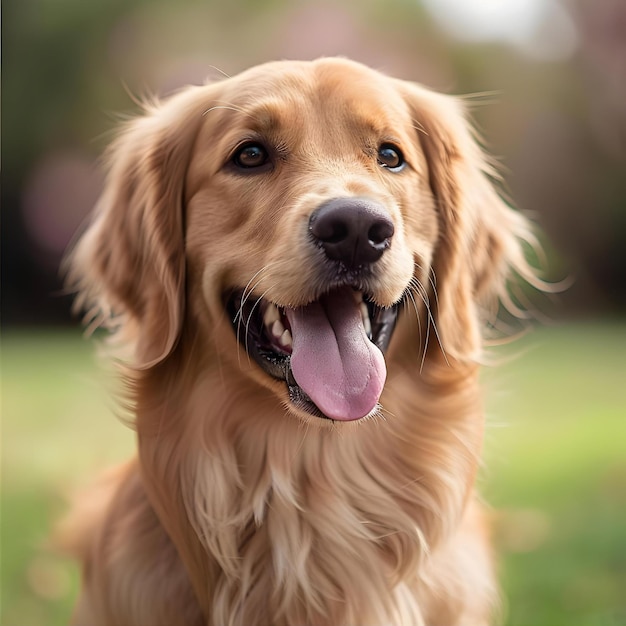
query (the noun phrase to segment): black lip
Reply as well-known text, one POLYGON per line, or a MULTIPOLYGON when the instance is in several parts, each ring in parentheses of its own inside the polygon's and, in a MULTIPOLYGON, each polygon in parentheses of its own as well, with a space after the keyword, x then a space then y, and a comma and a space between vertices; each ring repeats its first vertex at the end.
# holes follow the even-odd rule
MULTIPOLYGON (((240 289, 230 293, 226 300, 226 307, 238 340, 247 352, 266 373, 275 379, 285 381, 291 402, 296 407, 312 415, 328 419, 301 388, 297 383, 291 370, 290 355, 274 349, 265 333, 263 319, 264 299, 249 294, 244 297, 244 291, 240 289)), ((364 299, 368 307, 372 330, 370 339, 384 354, 388 348, 396 323, 399 303, 387 308, 378 307, 370 298, 364 299)))

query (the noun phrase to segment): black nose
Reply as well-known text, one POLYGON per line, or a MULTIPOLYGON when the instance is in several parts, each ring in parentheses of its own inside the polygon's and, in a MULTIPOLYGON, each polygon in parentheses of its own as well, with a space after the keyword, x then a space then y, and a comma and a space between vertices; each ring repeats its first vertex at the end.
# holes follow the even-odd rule
POLYGON ((309 222, 309 231, 329 259, 338 261, 350 269, 376 262, 390 245, 394 230, 394 225, 383 206, 372 200, 365 198, 355 197, 351 198, 337 198, 324 203, 311 215, 309 222))

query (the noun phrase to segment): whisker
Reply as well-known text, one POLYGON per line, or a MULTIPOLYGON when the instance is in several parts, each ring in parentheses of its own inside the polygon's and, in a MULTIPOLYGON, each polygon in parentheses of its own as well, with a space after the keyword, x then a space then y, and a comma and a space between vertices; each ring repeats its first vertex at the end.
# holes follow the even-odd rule
MULTIPOLYGON (((249 343, 249 330, 252 316, 256 308, 269 291, 276 287, 277 283, 272 284, 266 288, 262 295, 258 297, 256 301, 253 305, 247 318, 244 323, 244 308, 254 291, 264 279, 263 273, 267 271, 279 263, 274 261, 260 268, 250 279, 243 290, 241 300, 237 311, 233 320, 233 324, 236 324, 236 333, 237 341, 241 344, 242 323, 245 331, 245 337, 244 344, 248 361, 250 364, 249 343)), ((241 353, 239 350, 238 355, 238 363, 241 367, 241 353)))
POLYGON ((422 371, 426 352, 426 347, 428 343, 429 332, 428 325, 426 328, 426 334, 425 339, 423 339, 421 321, 419 313, 419 308, 413 294, 413 289, 418 290, 418 285, 414 284, 420 282, 414 277, 411 281, 407 294, 410 299, 416 314, 418 325, 418 330, 423 352, 421 360, 420 372, 422 371))
POLYGON ((214 65, 209 65, 208 67, 216 71, 226 78, 231 78, 231 76, 225 72, 225 71, 218 67, 214 65))
MULTIPOLYGON (((440 308, 437 286, 437 280, 435 271, 432 266, 428 274, 428 279, 432 289, 435 302, 435 310, 439 312, 440 308)), ((429 317, 432 322, 434 331, 436 336, 446 364, 450 365, 447 356, 446 352, 441 339, 439 331, 436 324, 434 316, 432 314, 430 306, 428 306, 429 317)), ((426 293, 425 288, 424 291, 426 293)))
POLYGON ((209 113, 215 110, 230 110, 247 116, 251 115, 243 108, 226 101, 214 100, 217 104, 205 110, 202 114, 204 116, 209 113))
MULTIPOLYGON (((236 324, 236 333, 237 341, 241 342, 240 336, 241 334, 241 326, 243 319, 243 309, 246 303, 254 291, 255 288, 259 285, 263 278, 261 274, 270 268, 275 263, 271 263, 264 266, 255 273, 245 286, 243 290, 240 304, 233 320, 233 324, 236 324)), ((248 348, 247 331, 249 327, 250 318, 249 316, 246 326, 246 353, 248 348)), ((241 366, 240 355, 240 351, 238 354, 238 362, 241 366)), ((264 292, 265 295, 266 292, 276 285, 273 285, 264 292)), ((257 302, 254 306, 258 305, 258 300, 257 302)))
POLYGON ((209 108, 204 111, 203 110, 202 116, 204 116, 211 112, 215 110, 223 109, 224 110, 232 110, 236 112, 241 112, 238 108, 230 106, 224 105, 217 105, 215 106, 209 108))
MULTIPOLYGON (((416 290, 425 305, 428 316, 429 323, 428 328, 429 330, 431 322, 438 343, 445 361, 448 366, 450 365, 445 349, 443 345, 439 331, 437 327, 436 322, 431 309, 430 301, 426 290, 417 278, 416 281, 418 286, 416 290)), ((429 336, 427 332, 427 341, 429 336)))
POLYGON ((250 361, 248 346, 249 329, 252 317, 254 312, 256 308, 263 299, 267 292, 276 286, 277 283, 273 283, 275 284, 269 286, 256 300, 252 306, 245 325, 245 332, 246 330, 245 338, 245 342, 246 352, 248 356, 248 361, 250 361))
POLYGON ((277 262, 273 262, 266 265, 261 268, 253 275, 244 288, 242 292, 242 296, 241 303, 233 322, 234 324, 241 316, 243 307, 254 290, 258 286, 262 279, 262 276, 252 285, 253 281, 263 273, 273 266, 277 264, 277 262))
MULTIPOLYGON (((430 336, 430 322, 431 318, 429 300, 427 296, 423 291, 423 287, 417 278, 415 280, 414 288, 424 303, 427 314, 426 332, 422 350, 422 355, 420 363, 420 374, 423 370, 430 336)), ((411 297, 419 320, 418 306, 412 293, 411 297)))
POLYGON ((405 292, 407 297, 403 302, 403 306, 407 308, 410 306, 409 301, 410 300, 414 310, 415 310, 417 320, 418 328, 419 339, 421 344, 423 343, 423 339, 421 321, 417 305, 413 296, 411 282, 405 292))
POLYGON ((429 282, 432 288, 435 301, 436 310, 439 311, 439 302, 437 286, 437 281, 435 271, 431 266, 428 276, 429 282))

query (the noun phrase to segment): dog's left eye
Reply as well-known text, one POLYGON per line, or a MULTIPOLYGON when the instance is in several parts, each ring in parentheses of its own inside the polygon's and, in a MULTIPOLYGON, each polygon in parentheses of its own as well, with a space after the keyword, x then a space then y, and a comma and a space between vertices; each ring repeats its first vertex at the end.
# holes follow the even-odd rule
POLYGON ((269 157, 267 151, 263 145, 259 143, 252 143, 247 143, 240 147, 235 153, 232 160, 237 167, 245 169, 256 168, 265 165, 268 161, 269 157))
POLYGON ((382 144, 378 151, 378 163, 383 167, 393 170, 398 170, 402 168, 405 162, 402 153, 399 148, 391 144, 382 144))

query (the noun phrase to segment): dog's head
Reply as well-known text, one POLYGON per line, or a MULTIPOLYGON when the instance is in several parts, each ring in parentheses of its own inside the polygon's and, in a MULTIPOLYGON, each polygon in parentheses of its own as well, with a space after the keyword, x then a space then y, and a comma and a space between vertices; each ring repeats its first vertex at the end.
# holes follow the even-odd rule
POLYGON ((462 102, 341 59, 324 59, 313 62, 280 62, 261 66, 215 84, 187 89, 164 102, 147 107, 145 115, 129 123, 111 148, 108 182, 91 225, 74 252, 71 278, 82 294, 81 305, 90 305, 94 323, 115 323, 135 341, 131 365, 145 369, 168 361, 189 326, 208 354, 270 390, 299 418, 318 416, 347 421, 374 414, 395 356, 414 352, 416 371, 420 366, 420 353, 435 339, 450 361, 474 360, 481 347, 482 310, 506 294, 506 280, 512 269, 528 279, 533 275, 521 252, 520 239, 529 237, 525 220, 502 202, 490 183, 490 168, 467 123, 462 102))

